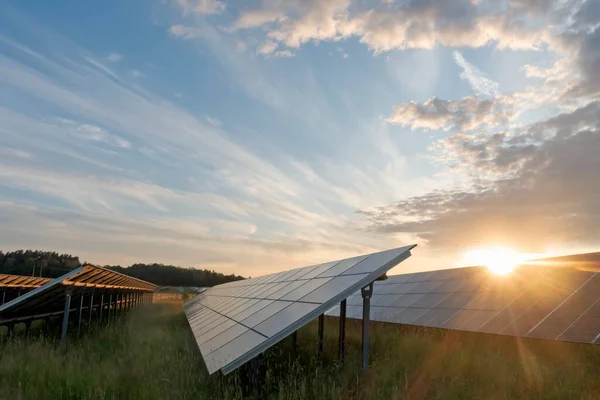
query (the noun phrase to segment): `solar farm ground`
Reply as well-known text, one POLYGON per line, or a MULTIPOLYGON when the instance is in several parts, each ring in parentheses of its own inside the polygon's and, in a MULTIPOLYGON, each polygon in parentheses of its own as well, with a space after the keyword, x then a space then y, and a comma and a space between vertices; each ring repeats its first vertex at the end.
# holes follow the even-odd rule
MULTIPOLYGON (((263 399, 597 399, 600 392, 600 347, 594 346, 419 328, 373 323, 371 343, 372 347, 370 371, 364 376, 360 373, 360 321, 347 321, 347 357, 343 367, 337 363, 337 319, 326 320, 324 358, 317 358, 316 323, 309 324, 298 333, 298 357, 292 357, 289 341, 284 341, 270 349, 263 359, 264 377, 262 391, 253 397, 263 399)), ((0 345, 0 399, 226 399, 242 397, 240 375, 235 372, 227 376, 208 376, 179 302, 165 302, 140 308, 115 323, 79 340, 71 340, 65 350, 56 343, 44 338, 25 338, 21 336, 0 345)))

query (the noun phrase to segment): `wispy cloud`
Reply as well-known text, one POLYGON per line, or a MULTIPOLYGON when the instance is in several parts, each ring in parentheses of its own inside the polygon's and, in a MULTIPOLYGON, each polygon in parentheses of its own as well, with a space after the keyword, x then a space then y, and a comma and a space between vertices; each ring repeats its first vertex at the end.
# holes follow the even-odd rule
MULTIPOLYGON (((115 247, 115 237, 139 250, 151 231, 160 232, 155 240, 172 256, 182 245, 188 261, 194 258, 192 249, 202 249, 201 241, 212 244, 211 254, 240 253, 227 261, 243 269, 245 259, 267 260, 269 252, 278 253, 277 260, 287 265, 384 247, 389 240, 356 231, 351 220, 339 210, 367 204, 358 181, 383 191, 388 185, 378 185, 379 180, 392 174, 375 168, 370 176, 359 168, 344 164, 346 177, 333 173, 312 183, 306 174, 291 175, 294 158, 276 148, 277 157, 265 158, 232 139, 233 135, 214 119, 195 115, 166 99, 129 82, 118 73, 73 44, 70 52, 47 55, 42 50, 26 49, 36 56, 36 69, 16 57, 0 56, 0 81, 11 90, 12 99, 30 99, 43 106, 38 114, 30 115, 22 110, 0 108, 0 138, 11 141, 19 152, 36 155, 35 160, 5 159, 0 167, 0 196, 7 201, 18 201, 7 187, 29 195, 38 210, 29 218, 31 224, 45 225, 44 243, 52 243, 50 238, 57 228, 68 230, 80 248, 89 248, 91 241, 115 247), (83 242, 83 229, 79 227, 86 214, 107 221, 83 242), (125 219, 131 224, 144 223, 133 231, 112 236, 125 219), (48 204, 57 204, 78 216, 65 222, 59 209, 51 211, 48 204), (182 178, 175 181, 163 178, 165 169, 182 178), (186 238, 178 241, 175 231, 186 232, 186 238), (354 185, 344 190, 341 186, 346 180, 354 185), (175 221, 191 221, 187 227, 175 221), (239 239, 251 235, 253 240, 239 239), (170 223, 174 229, 165 230, 170 223)), ((143 253, 120 245, 111 249, 125 259, 143 253)), ((225 57, 234 57, 238 52, 233 48, 225 57)), ((4 236, 0 243, 15 243, 4 236)), ((25 244, 30 240, 20 236, 25 244)))
POLYGON ((476 93, 494 97, 500 94, 498 83, 490 79, 475 66, 467 61, 460 52, 454 50, 453 55, 455 61, 463 70, 460 76, 469 83, 476 93))

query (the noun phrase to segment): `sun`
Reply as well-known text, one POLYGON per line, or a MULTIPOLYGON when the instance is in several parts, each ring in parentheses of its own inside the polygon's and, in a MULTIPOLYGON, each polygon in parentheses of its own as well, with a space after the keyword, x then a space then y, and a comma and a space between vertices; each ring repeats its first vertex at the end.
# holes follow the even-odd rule
POLYGON ((493 273, 499 275, 506 275, 510 273, 520 264, 524 261, 524 257, 520 254, 510 249, 504 248, 483 248, 471 250, 464 255, 461 262, 465 265, 478 265, 485 266, 493 273))

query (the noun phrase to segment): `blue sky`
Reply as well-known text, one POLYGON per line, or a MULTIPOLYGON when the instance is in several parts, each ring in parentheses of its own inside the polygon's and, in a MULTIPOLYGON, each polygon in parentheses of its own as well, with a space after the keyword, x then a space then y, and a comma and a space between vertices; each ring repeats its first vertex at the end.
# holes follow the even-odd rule
POLYGON ((590 81, 600 62, 593 55, 598 47, 595 1, 564 2, 513 0, 507 2, 363 1, 273 1, 159 0, 155 1, 39 2, 4 1, 0 6, 0 188, 0 249, 41 248, 72 252, 93 263, 160 262, 254 275, 415 242, 420 244, 406 268, 414 270, 455 265, 468 248, 501 245, 540 255, 596 247, 588 220, 596 217, 593 201, 598 193, 593 181, 560 190, 572 170, 550 151, 591 151, 597 143, 595 112, 598 91, 590 81))

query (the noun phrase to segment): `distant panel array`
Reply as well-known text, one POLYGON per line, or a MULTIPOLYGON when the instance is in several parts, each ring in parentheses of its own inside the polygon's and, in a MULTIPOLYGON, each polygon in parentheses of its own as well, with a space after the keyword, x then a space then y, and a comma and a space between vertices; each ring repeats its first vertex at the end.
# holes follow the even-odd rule
POLYGON ((278 342, 359 289, 367 285, 409 256, 413 245, 390 250, 282 272, 246 280, 232 282, 211 288, 184 304, 184 310, 210 375, 219 370, 227 374, 278 342))
POLYGON ((51 281, 53 279, 47 278, 32 277, 4 274, 0 274, 0 306, 26 293, 51 281))
POLYGON ((25 288, 35 288, 39 287, 53 279, 48 278, 32 277, 15 275, 5 274, 0 274, 0 287, 25 288))
MULTIPOLYGON (((600 343, 600 274, 594 271, 537 265, 521 267, 507 276, 494 275, 483 267, 475 267, 390 276, 386 281, 376 282, 371 302, 371 320, 414 325, 565 341, 592 343, 600 343)), ((362 310, 362 297, 356 292, 348 301, 347 318, 360 318, 362 310)), ((329 311, 328 315, 339 315, 339 307, 329 311)))
POLYGON ((0 275, 0 289, 3 298, 7 294, 11 294, 12 297, 0 305, 0 325, 30 319, 35 316, 58 314, 64 312, 65 294, 65 289, 70 288, 73 296, 93 296, 94 290, 97 294, 95 301, 90 307, 100 307, 102 300, 101 294, 106 293, 107 297, 114 293, 116 299, 117 295, 152 292, 156 285, 107 269, 90 265, 85 265, 55 279, 37 278, 9 275, 0 275), (25 294, 15 295, 15 288, 25 294))

